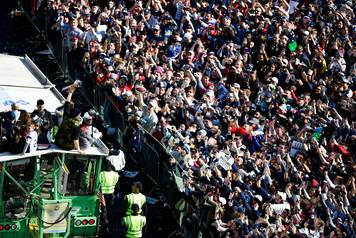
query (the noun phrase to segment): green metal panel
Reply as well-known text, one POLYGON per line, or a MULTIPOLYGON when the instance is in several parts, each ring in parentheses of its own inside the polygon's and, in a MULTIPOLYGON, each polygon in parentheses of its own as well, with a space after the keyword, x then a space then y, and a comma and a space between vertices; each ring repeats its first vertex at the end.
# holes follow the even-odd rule
MULTIPOLYGON (((24 187, 5 170, 0 173, 0 224, 19 224, 16 231, 12 231, 0 232, 0 238, 53 238, 58 237, 63 238, 76 236, 93 237, 97 235, 100 216, 100 202, 97 195, 100 188, 99 179, 103 157, 93 160, 88 160, 88 165, 85 172, 87 177, 85 181, 92 186, 93 191, 91 195, 68 196, 61 194, 58 190, 59 177, 57 173, 64 163, 66 159, 64 153, 61 158, 53 160, 53 165, 51 173, 52 177, 52 187, 50 191, 52 195, 46 199, 41 196, 42 186, 47 177, 49 180, 49 174, 41 175, 41 160, 40 155, 36 157, 36 163, 34 163, 35 171, 33 181, 29 182, 28 187, 24 187), (32 200, 30 210, 24 219, 16 219, 4 218, 3 191, 4 180, 5 175, 26 194, 31 195, 32 200), (67 225, 65 233, 44 234, 45 230, 43 224, 46 204, 57 204, 64 202, 69 202, 71 209, 67 218, 67 225), (75 221, 79 219, 91 219, 95 220, 95 224, 87 225, 75 226, 75 221), (94 173, 96 177, 91 177, 94 173)), ((3 169, 5 166, 5 162, 3 162, 3 169)))
POLYGON ((100 202, 97 195, 92 195, 90 196, 81 196, 65 197, 72 201, 72 209, 71 214, 72 218, 71 229, 71 236, 80 236, 89 237, 97 235, 98 229, 99 219, 100 213, 99 215, 100 202), (96 220, 95 226, 75 226, 75 220, 83 218, 91 218, 96 220))
MULTIPOLYGON (((71 229, 71 215, 70 213, 72 205, 70 199, 64 199, 62 200, 42 200, 42 202, 39 207, 40 222, 38 223, 40 224, 39 228, 39 237, 42 237, 45 233, 47 237, 70 237, 71 229), (66 224, 65 228, 60 228, 56 227, 51 223, 56 223, 56 222, 49 220, 50 214, 52 214, 57 210, 47 210, 52 212, 46 214, 46 210, 48 206, 54 207, 59 206, 57 207, 63 206, 64 211, 58 214, 60 218, 58 222, 62 220, 66 220, 66 224), (57 230, 61 230, 63 229, 64 232, 60 232, 54 233, 57 230), (67 206, 66 207, 63 205, 67 204, 67 206)), ((63 211, 59 207, 58 211, 63 211)))
POLYGON ((1 166, 0 177, 0 217, 4 217, 4 212, 3 195, 3 186, 4 182, 5 174, 3 170, 3 169, 6 165, 6 162, 2 162, 0 165, 1 166))
POLYGON ((90 226, 86 227, 78 227, 74 229, 71 235, 74 236, 91 237, 96 237, 98 226, 90 226))
POLYGON ((71 200, 72 204, 72 212, 70 212, 74 215, 81 216, 95 216, 98 214, 99 210, 99 200, 97 196, 98 195, 93 195, 89 196, 79 196, 67 197, 65 198, 71 200))

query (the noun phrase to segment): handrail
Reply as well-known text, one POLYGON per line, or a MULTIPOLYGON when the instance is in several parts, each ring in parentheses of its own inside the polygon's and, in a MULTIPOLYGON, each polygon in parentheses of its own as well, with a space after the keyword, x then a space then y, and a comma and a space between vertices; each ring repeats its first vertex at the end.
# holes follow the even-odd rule
MULTIPOLYGON (((49 80, 30 58, 25 54, 24 58, 24 62, 25 60, 27 64, 28 65, 24 64, 29 67, 30 71, 38 76, 37 79, 41 80, 40 83, 44 86, 54 87, 54 86, 49 80), (31 70, 32 68, 32 72, 31 70)), ((62 96, 62 100, 64 100, 64 97, 60 94, 62 96)))
MULTIPOLYGON (((143 131, 144 131, 146 135, 147 135, 151 138, 161 146, 164 152, 167 155, 171 157, 172 157, 178 161, 172 154, 168 153, 168 150, 166 145, 165 145, 155 137, 148 131, 139 123, 138 122, 138 127, 143 131)), ((125 127, 127 128, 128 121, 127 120, 124 116, 120 109, 119 109, 113 101, 111 97, 106 93, 104 95, 108 97, 111 103, 115 108, 124 120, 125 127)), ((176 163, 176 164, 182 172, 184 170, 180 164, 178 163, 176 163)), ((100 87, 102 86, 100 85, 96 85, 100 87)), ((178 177, 180 176, 175 175, 178 177)), ((152 149, 154 149, 153 147, 152 149)))
POLYGON ((156 138, 149 132, 140 124, 138 123, 139 128, 141 128, 146 134, 150 135, 151 139, 152 138, 161 145, 164 149, 166 152, 166 147, 156 138))
MULTIPOLYGON (((139 128, 140 128, 147 134, 157 142, 160 144, 163 149, 165 153, 171 157, 172 157, 177 160, 177 158, 175 158, 172 154, 168 153, 168 150, 166 145, 165 145, 160 141, 156 138, 142 126, 139 124, 138 123, 139 128)), ((184 171, 180 164, 178 162, 177 165, 182 171, 184 171)))

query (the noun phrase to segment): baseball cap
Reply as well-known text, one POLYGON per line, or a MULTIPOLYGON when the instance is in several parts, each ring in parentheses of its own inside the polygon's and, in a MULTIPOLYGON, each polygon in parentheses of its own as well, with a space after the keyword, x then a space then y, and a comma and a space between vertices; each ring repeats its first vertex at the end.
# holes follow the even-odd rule
POLYGON ((159 85, 157 85, 161 88, 167 88, 167 82, 163 81, 159 82, 159 85))
POLYGON ((210 97, 214 97, 214 92, 210 90, 209 90, 205 93, 210 97))
POLYGON ((248 121, 250 125, 251 124, 259 125, 259 120, 255 118, 253 118, 248 121))
POLYGON ((207 134, 207 132, 206 131, 202 129, 203 130, 201 130, 197 133, 203 136, 206 136, 207 134))
POLYGON ((193 35, 190 33, 185 33, 183 37, 185 39, 189 39, 193 38, 193 35))
POLYGON ((155 69, 155 73, 163 74, 164 71, 163 67, 159 66, 158 65, 155 69))
POLYGON ((233 209, 234 207, 234 211, 241 213, 244 213, 245 211, 246 210, 242 207, 240 207, 234 206, 233 209))
POLYGON ((219 197, 219 201, 222 205, 223 207, 225 205, 227 201, 226 200, 224 197, 219 197))
POLYGON ((285 66, 289 65, 288 64, 288 60, 287 59, 283 59, 282 61, 282 65, 285 66))
POLYGON ((7 116, 8 119, 12 121, 13 120, 15 120, 16 116, 14 112, 12 111, 10 111, 7 116))
POLYGON ((92 27, 97 27, 98 26, 98 22, 97 21, 93 21, 91 24, 92 27))
POLYGON ((92 116, 88 113, 90 112, 85 112, 87 113, 84 113, 83 119, 92 120, 92 116))
POLYGON ((342 84, 343 83, 347 83, 347 84, 351 83, 349 79, 347 77, 343 76, 341 79, 342 84))

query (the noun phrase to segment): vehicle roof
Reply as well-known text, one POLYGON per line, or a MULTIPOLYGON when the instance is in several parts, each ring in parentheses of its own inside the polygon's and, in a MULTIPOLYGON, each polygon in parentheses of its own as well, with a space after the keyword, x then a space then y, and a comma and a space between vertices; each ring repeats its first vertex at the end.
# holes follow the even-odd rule
MULTIPOLYGON (((36 109, 37 99, 43 99, 45 103, 45 107, 48 111, 53 112, 60 106, 65 99, 62 95, 40 70, 37 67, 27 55, 23 57, 0 54, 0 112, 10 110, 12 102, 17 102, 20 109, 30 112, 36 109)), ((6 152, 0 154, 0 162, 20 159, 39 155, 43 155, 52 153, 79 154, 78 151, 74 150, 69 151, 63 150, 52 144, 49 149, 42 150, 38 150, 32 153, 20 154, 13 154, 6 152)), ((96 145, 85 151, 87 155, 104 156, 110 153, 105 145, 101 140, 97 140, 96 145)))
POLYGON ((45 107, 48 111, 53 112, 61 105, 64 98, 46 77, 37 67, 28 56, 23 57, 0 54, 0 71, 1 75, 0 86, 0 111, 10 110, 12 102, 18 102, 19 108, 31 112, 36 108, 37 100, 42 98, 45 102, 45 107))

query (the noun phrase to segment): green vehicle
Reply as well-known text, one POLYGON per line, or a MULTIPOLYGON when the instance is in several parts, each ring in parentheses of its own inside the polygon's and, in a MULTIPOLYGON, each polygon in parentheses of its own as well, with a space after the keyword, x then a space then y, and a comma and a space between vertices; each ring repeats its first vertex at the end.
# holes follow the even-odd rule
MULTIPOLYGON (((83 156, 75 150, 69 151, 61 150, 52 144, 43 146, 34 152, 30 153, 14 155, 7 152, 0 153, 0 238, 30 238, 63 237, 96 237, 98 233, 100 212, 99 179, 102 161, 108 153, 106 146, 99 139, 83 156)), ((63 97, 53 85, 27 56, 23 57, 0 55, 0 70, 2 75, 0 82, 0 111, 10 110, 11 103, 15 102, 24 110, 31 112, 36 106, 36 101, 40 98, 44 100, 46 109, 51 112, 55 112, 56 108, 62 105, 63 97)))
POLYGON ((102 160, 106 154, 93 146, 85 155, 81 155, 74 151, 63 151, 52 145, 52 148, 37 151, 33 154, 19 155, 10 155, 0 154, 0 224, 0 238, 15 238, 70 237, 95 237, 98 231, 100 211, 99 188, 99 178, 102 160))

